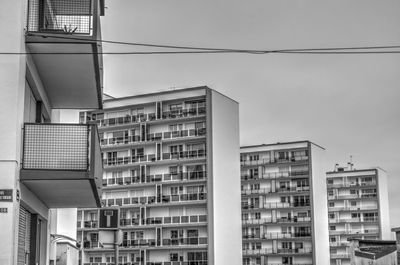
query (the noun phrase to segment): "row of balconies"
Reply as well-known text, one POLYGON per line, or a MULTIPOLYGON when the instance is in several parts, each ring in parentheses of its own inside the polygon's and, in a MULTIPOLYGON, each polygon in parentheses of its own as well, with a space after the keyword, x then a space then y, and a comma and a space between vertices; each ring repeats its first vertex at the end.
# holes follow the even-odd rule
POLYGON ((273 190, 271 187, 267 188, 259 189, 255 189, 243 188, 241 192, 243 196, 244 195, 259 194, 280 193, 291 193, 309 191, 311 187, 307 186, 301 186, 299 187, 295 186, 293 187, 281 188, 277 188, 273 190))
POLYGON ((331 259, 350 259, 350 253, 331 253, 330 256, 331 259))
MULTIPOLYGON (((181 238, 165 238, 160 240, 160 245, 156 245, 156 239, 146 239, 124 240, 122 242, 121 247, 130 248, 155 247, 154 248, 166 246, 198 246, 207 245, 208 242, 207 237, 185 237, 181 238)), ((97 241, 86 241, 83 245, 84 249, 104 248, 104 246, 101 242, 97 241)))
POLYGON ((330 247, 347 247, 351 244, 348 242, 330 242, 329 245, 330 243, 330 247))
POLYGON ((252 175, 242 174, 241 176, 241 180, 244 181, 252 180, 269 179, 289 178, 294 177, 304 176, 308 176, 309 175, 309 171, 296 171, 288 172, 290 171, 287 171, 283 172, 277 172, 260 174, 256 175, 252 175))
POLYGON ((244 240, 265 239, 272 239, 270 240, 277 239, 281 239, 298 238, 311 237, 311 233, 288 233, 275 232, 271 233, 265 233, 259 234, 261 233, 250 234, 246 234, 242 235, 242 237, 244 240))
POLYGON ((149 154, 136 156, 132 156, 120 157, 109 159, 103 159, 104 166, 116 166, 132 164, 141 163, 152 162, 156 162, 168 160, 192 159, 198 159, 205 158, 206 154, 206 150, 193 150, 189 151, 185 151, 173 153, 162 153, 158 158, 156 154, 149 154))
POLYGON ((242 208, 243 210, 256 209, 269 209, 286 208, 290 208, 309 207, 311 203, 307 202, 299 202, 297 203, 265 203, 262 205, 247 203, 242 204, 242 208))
POLYGON ((344 194, 328 195, 328 200, 347 199, 369 198, 376 198, 377 196, 377 194, 375 193, 366 193, 362 194, 344 194))
POLYGON ((147 141, 153 142, 154 141, 158 141, 183 138, 190 137, 206 136, 206 128, 200 128, 198 129, 191 129, 176 131, 171 131, 154 133, 148 134, 146 139, 141 139, 140 135, 129 136, 125 137, 115 137, 111 138, 101 139, 101 144, 104 148, 104 146, 113 146, 126 144, 143 143, 147 141))
POLYGON ((343 211, 355 211, 372 210, 376 210, 378 209, 377 205, 364 205, 362 206, 340 206, 328 207, 328 211, 330 212, 343 211))
POLYGON ((242 220, 242 224, 245 225, 259 225, 273 223, 294 223, 309 222, 311 221, 311 217, 294 217, 290 218, 270 218, 254 219, 242 220))
POLYGON ((260 249, 247 249, 243 250, 243 255, 257 255, 276 254, 311 254, 312 252, 312 248, 297 248, 293 249, 285 248, 279 248, 275 249, 271 248, 262 248, 260 249))
MULTIPOLYGON (((207 222, 207 215, 192 215, 188 216, 176 216, 158 217, 154 217, 146 218, 145 220, 145 224, 143 224, 143 226, 152 225, 159 225, 180 224, 187 224, 202 223, 207 222)), ((129 226, 136 226, 140 225, 140 219, 138 218, 131 218, 129 219, 120 219, 120 226, 124 227, 129 226)))
MULTIPOLYGON (((148 261, 144 264, 149 265, 207 265, 207 261, 205 260, 196 260, 194 261, 148 261)), ((118 265, 138 265, 142 264, 141 261, 142 259, 139 257, 137 257, 137 262, 133 261, 127 262, 128 261, 122 262, 118 262, 118 265)), ((115 263, 111 262, 86 262, 82 264, 85 265, 115 265, 115 263)))
POLYGON ((173 181, 171 182, 182 181, 189 181, 206 180, 206 171, 193 171, 191 172, 168 173, 148 175, 144 177, 137 176, 121 177, 117 178, 103 179, 103 186, 120 185, 142 184, 147 183, 168 182, 173 181))
POLYGON ((343 218, 329 219, 329 223, 350 223, 367 222, 377 222, 379 221, 378 217, 362 217, 364 218, 358 217, 360 218, 343 218))
POLYGON ((379 233, 379 229, 344 229, 342 230, 329 230, 329 234, 332 235, 340 235, 357 234, 375 234, 379 233))
POLYGON ((104 204, 110 207, 112 206, 135 205, 140 206, 144 204, 158 204, 175 203, 182 202, 199 201, 203 201, 207 199, 207 194, 203 192, 201 193, 190 193, 174 195, 149 196, 119 198, 106 199, 102 200, 104 204))
MULTIPOLYGON (((273 265, 313 265, 315 264, 309 263, 273 263, 273 265)), ((257 263, 257 261, 244 260, 243 263, 243 265, 262 265, 259 263, 257 263)), ((248 259, 252 259, 250 258, 245 258, 248 259)))
POLYGON ((367 182, 347 182, 337 183, 329 184, 328 182, 327 187, 330 188, 334 188, 351 187, 360 187, 371 186, 375 186, 377 185, 376 181, 371 181, 367 182))
POLYGON ((307 156, 293 156, 295 157, 281 159, 277 158, 266 158, 258 160, 243 160, 239 162, 241 162, 241 166, 257 166, 261 165, 279 163, 283 163, 300 162, 307 161, 309 157, 307 156))
POLYGON ((124 125, 139 123, 156 121, 158 120, 175 119, 200 116, 206 114, 206 108, 204 103, 195 108, 180 109, 168 111, 163 111, 160 117, 157 117, 156 113, 150 113, 144 114, 146 113, 135 115, 126 115, 121 117, 105 119, 95 120, 99 127, 124 125))

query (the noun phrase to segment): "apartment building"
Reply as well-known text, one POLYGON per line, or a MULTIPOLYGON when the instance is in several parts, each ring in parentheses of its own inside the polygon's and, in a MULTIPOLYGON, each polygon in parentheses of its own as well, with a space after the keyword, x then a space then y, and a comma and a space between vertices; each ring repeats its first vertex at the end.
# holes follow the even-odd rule
POLYGON ((387 176, 385 171, 379 168, 365 169, 354 169, 350 162, 348 167, 340 167, 336 165, 334 171, 326 172, 327 180, 328 204, 330 247, 330 256, 332 265, 341 265, 350 264, 349 238, 357 238, 367 240, 389 240, 391 235, 389 218, 387 176))
POLYGON ((0 143, 2 151, 0 155, 0 170, 2 174, 0 184, 0 264, 9 265, 36 265, 55 264, 57 255, 52 253, 53 246, 64 235, 57 235, 57 225, 50 216, 58 217, 56 209, 51 215, 51 209, 75 207, 95 207, 100 205, 102 183, 96 180, 102 175, 102 165, 100 149, 96 126, 79 124, 61 124, 63 109, 96 109, 102 107, 102 56, 95 53, 102 47, 96 40, 101 39, 100 28, 100 17, 104 10, 103 1, 95 0, 65 1, 61 0, 27 0, 21 1, 5 0, 1 2, 0 17, 1 50, 0 61, 0 143), (60 54, 66 52, 95 54, 60 54))
POLYGON ((291 142, 250 146, 241 146, 241 161, 242 225, 243 265, 296 264, 329 264, 328 218, 323 215, 327 213, 326 198, 326 186, 325 173, 323 169, 324 164, 324 149, 308 140, 298 142, 291 142))
POLYGON ((121 98, 109 98, 104 101, 104 110, 81 113, 81 121, 85 123, 97 123, 99 127, 104 166, 103 185, 103 209, 117 209, 119 214, 118 228, 121 232, 122 240, 116 245, 110 244, 110 233, 99 228, 99 209, 78 209, 78 240, 83 241, 83 250, 81 254, 81 265, 116 264, 116 255, 119 264, 142 265, 188 265, 241 264, 241 232, 240 213, 239 148, 238 103, 208 87, 195 87, 121 98))

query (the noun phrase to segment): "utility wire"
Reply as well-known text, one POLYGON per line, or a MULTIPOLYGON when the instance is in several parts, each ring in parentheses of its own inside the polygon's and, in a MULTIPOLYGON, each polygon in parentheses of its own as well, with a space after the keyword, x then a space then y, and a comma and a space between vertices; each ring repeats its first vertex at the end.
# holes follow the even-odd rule
POLYGON ((102 43, 106 43, 122 45, 159 48, 168 49, 177 49, 173 51, 139 51, 117 52, 38 52, 25 52, 21 53, 15 52, 0 52, 0 55, 26 55, 30 54, 35 55, 35 54, 46 55, 94 55, 92 54, 101 55, 141 55, 174 54, 204 54, 231 53, 254 54, 268 54, 272 53, 289 54, 395 54, 400 53, 400 50, 392 50, 395 49, 399 49, 400 45, 372 46, 348 47, 307 48, 286 49, 266 50, 241 49, 221 48, 200 47, 186 46, 181 46, 127 42, 104 40, 93 40, 70 36, 60 36, 36 34, 28 33, 28 35, 46 38, 54 38, 59 39, 74 40, 91 43, 95 42, 102 43))

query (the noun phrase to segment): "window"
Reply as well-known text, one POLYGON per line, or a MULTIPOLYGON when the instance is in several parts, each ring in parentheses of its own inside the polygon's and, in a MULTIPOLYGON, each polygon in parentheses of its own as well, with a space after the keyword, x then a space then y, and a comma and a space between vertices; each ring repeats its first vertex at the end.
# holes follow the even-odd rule
POLYGON ((333 190, 328 190, 328 194, 329 196, 333 196, 334 194, 333 190))
POLYGON ((357 202, 355 201, 351 201, 350 204, 352 206, 357 206, 357 202))
POLYGON ((333 183, 333 179, 327 179, 327 184, 332 185, 333 183))
POLYGON ((329 217, 330 219, 334 219, 335 218, 335 214, 331 213, 330 212, 329 217))
POLYGON ((261 219, 261 213, 257 212, 258 213, 254 213, 255 219, 261 219))
POLYGON ((331 226, 330 225, 329 230, 333 231, 336 230, 336 226, 331 226))
POLYGON ((331 237, 330 240, 330 242, 336 242, 336 238, 335 237, 331 237))
POLYGON ((353 189, 351 189, 350 192, 350 194, 355 195, 353 194, 357 194, 357 191, 353 189))
POLYGON ((169 131, 179 131, 183 130, 183 124, 171 124, 173 125, 169 125, 169 131))
POLYGON ((335 207, 335 203, 333 202, 329 202, 329 205, 327 206, 331 207, 335 207))

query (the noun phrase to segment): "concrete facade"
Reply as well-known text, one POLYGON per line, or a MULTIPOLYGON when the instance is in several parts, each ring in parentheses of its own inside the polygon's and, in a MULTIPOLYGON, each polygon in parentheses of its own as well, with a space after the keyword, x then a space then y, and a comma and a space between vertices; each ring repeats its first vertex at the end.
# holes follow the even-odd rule
POLYGON ((367 169, 353 169, 352 166, 347 168, 337 167, 335 171, 327 172, 328 208, 331 257, 331 265, 350 264, 349 244, 348 239, 352 237, 356 237, 362 239, 374 239, 387 240, 391 238, 390 232, 387 183, 387 176, 385 171, 379 168, 367 169))
POLYGON ((327 218, 322 214, 327 212, 326 202, 320 199, 326 197, 326 187, 324 168, 324 149, 308 141, 293 142, 241 147, 241 161, 243 244, 243 265, 296 264, 329 264, 328 225, 327 218))
POLYGON ((99 126, 104 165, 103 186, 103 209, 118 210, 118 226, 121 241, 117 242, 115 234, 99 228, 99 209, 78 209, 78 240, 82 241, 84 248, 81 254, 81 265, 113 264, 117 254, 120 264, 145 265, 193 264, 197 265, 216 264, 241 264, 241 254, 240 194, 236 191, 240 188, 239 173, 239 136, 238 103, 207 87, 197 87, 114 99, 110 97, 104 101, 104 110, 81 113, 81 122, 96 122, 99 126))

